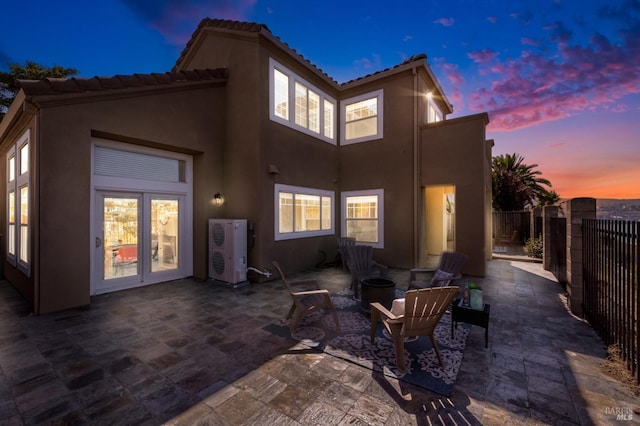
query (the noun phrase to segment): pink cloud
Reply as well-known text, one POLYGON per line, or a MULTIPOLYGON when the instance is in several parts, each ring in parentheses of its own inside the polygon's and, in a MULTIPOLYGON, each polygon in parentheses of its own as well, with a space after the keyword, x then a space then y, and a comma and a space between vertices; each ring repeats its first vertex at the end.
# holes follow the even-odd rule
POLYGON ((380 68, 381 64, 381 58, 379 54, 372 54, 372 58, 362 58, 354 61, 354 65, 361 68, 366 69, 380 68))
POLYGON ((455 86, 460 86, 464 84, 464 79, 457 65, 453 64, 445 63, 441 66, 444 70, 445 75, 450 82, 455 86))
POLYGON ((495 16, 489 16, 488 18, 487 16, 487 21, 493 24, 497 23, 497 17, 495 16))
POLYGON ((455 22, 455 19, 453 18, 446 18, 442 17, 432 22, 439 24, 440 24, 446 27, 453 26, 455 22))
POLYGON ((468 53, 468 57, 477 63, 483 63, 488 62, 494 59, 498 55, 495 51, 488 49, 483 49, 468 53))
POLYGON ((540 46, 540 42, 537 40, 527 37, 522 37, 521 39, 521 43, 526 45, 537 46, 535 47, 540 46))
POLYGON ((471 52, 468 56, 478 64, 480 74, 492 73, 493 81, 477 89, 469 97, 469 109, 473 111, 489 111, 491 118, 490 129, 495 130, 512 130, 567 117, 579 112, 604 108, 615 111, 624 111, 624 106, 620 99, 630 94, 640 93, 640 72, 637 66, 640 61, 640 44, 636 41, 640 35, 640 30, 634 29, 628 31, 621 43, 612 43, 604 36, 598 33, 592 36, 588 45, 571 44, 571 32, 559 24, 553 26, 548 35, 550 41, 555 41, 556 51, 546 56, 526 50, 522 51, 520 56, 495 63, 496 56, 489 50, 471 52))

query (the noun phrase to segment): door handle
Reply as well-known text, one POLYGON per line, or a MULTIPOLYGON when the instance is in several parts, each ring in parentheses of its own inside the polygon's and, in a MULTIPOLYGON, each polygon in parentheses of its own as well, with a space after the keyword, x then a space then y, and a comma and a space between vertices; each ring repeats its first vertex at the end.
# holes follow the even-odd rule
POLYGON ((95 240, 95 247, 97 248, 101 246, 102 242, 101 238, 100 237, 96 237, 95 240))

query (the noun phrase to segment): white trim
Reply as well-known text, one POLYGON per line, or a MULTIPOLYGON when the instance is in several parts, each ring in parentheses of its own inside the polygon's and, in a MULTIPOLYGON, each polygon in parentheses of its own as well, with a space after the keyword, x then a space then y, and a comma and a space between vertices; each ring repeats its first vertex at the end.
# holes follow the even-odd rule
MULTIPOLYGON (((321 236, 330 235, 335 235, 335 195, 334 191, 325 190, 280 184, 274 184, 274 237, 275 241, 321 236), (330 210, 331 212, 331 222, 330 229, 323 229, 312 231, 304 231, 280 233, 279 228, 279 219, 280 213, 279 196, 281 192, 305 195, 312 195, 330 198, 331 202, 330 210)), ((320 221, 322 224, 322 217, 320 221)), ((319 210, 322 212, 322 208, 319 210)))
POLYGON ((269 115, 271 120, 331 144, 337 145, 336 135, 337 121, 337 101, 325 92, 290 70, 272 58, 269 58, 269 115), (295 123, 295 85, 296 81, 320 96, 319 107, 319 134, 305 127, 301 126, 295 123), (288 95, 287 120, 275 114, 274 95, 274 68, 289 77, 288 86, 288 95), (325 120, 325 111, 324 104, 325 100, 333 104, 334 108, 333 113, 333 137, 329 137, 325 136, 324 128, 325 120))
POLYGON ((26 275, 30 277, 31 269, 31 257, 33 250, 31 242, 32 222, 34 203, 33 186, 31 185, 32 159, 31 161, 33 147, 31 143, 30 132, 28 128, 23 134, 7 152, 5 158, 5 162, 7 169, 6 180, 7 178, 7 191, 5 200, 7 216, 6 233, 7 231, 6 254, 7 262, 15 267, 26 275), (22 221, 21 217, 22 199, 21 189, 27 187, 27 216, 26 255, 26 260, 21 259, 21 254, 23 250, 22 243, 22 221), (15 219, 13 223, 14 229, 13 239, 14 245, 14 254, 9 253, 9 246, 11 234, 9 231, 9 194, 11 191, 14 195, 14 215, 15 219), (9 161, 12 156, 14 159, 14 180, 9 181, 9 161), (27 145, 26 171, 22 171, 22 149, 27 145))
POLYGON ((340 145, 346 145, 369 141, 373 140, 382 139, 384 135, 384 125, 384 92, 383 88, 378 90, 343 100, 340 103, 340 145), (375 98, 376 98, 377 106, 377 129, 376 134, 347 140, 346 137, 346 110, 347 106, 358 102, 375 98))
MULTIPOLYGON (((139 285, 144 285, 193 275, 193 158, 189 155, 96 138, 91 138, 91 185, 93 196, 91 197, 90 212, 92 225, 90 231, 89 246, 91 255, 90 272, 91 280, 90 291, 92 295, 100 293, 105 291, 97 287, 99 269, 96 262, 102 261, 96 254, 96 240, 98 236, 96 222, 98 204, 97 197, 102 193, 138 193, 145 197, 140 199, 145 201, 147 196, 169 196, 184 197, 184 203, 181 203, 181 225, 179 237, 180 257, 179 267, 175 272, 175 276, 159 276, 157 273, 154 279, 145 281, 139 285), (184 182, 166 182, 154 180, 125 177, 104 176, 95 174, 95 150, 97 146, 184 161, 184 182)), ((119 287, 115 287, 107 291, 122 289, 119 287)), ((143 217, 142 226, 146 220, 143 217)))
POLYGON ((374 195, 378 197, 377 207, 378 209, 377 213, 378 227, 378 242, 360 241, 356 241, 357 244, 364 244, 369 245, 375 248, 382 249, 384 248, 384 189, 372 189, 368 190, 346 191, 341 193, 341 237, 347 237, 347 203, 346 201, 347 197, 374 195))

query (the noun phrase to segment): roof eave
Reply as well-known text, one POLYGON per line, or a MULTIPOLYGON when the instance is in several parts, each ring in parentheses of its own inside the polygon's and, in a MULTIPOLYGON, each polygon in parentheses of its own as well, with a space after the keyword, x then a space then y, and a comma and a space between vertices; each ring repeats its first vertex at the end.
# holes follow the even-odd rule
POLYGON ((26 100, 32 103, 40 108, 83 103, 121 99, 144 95, 160 94, 206 87, 222 86, 226 85, 226 79, 211 79, 211 80, 187 82, 182 82, 169 85, 146 86, 136 87, 129 87, 117 89, 71 93, 46 94, 26 96, 26 100))
POLYGON ((19 90, 17 94, 10 105, 8 110, 0 123, 0 141, 3 137, 19 118, 25 110, 25 106, 26 96, 23 90, 19 90))
POLYGON ((446 96, 439 82, 433 73, 426 60, 426 55, 421 55, 419 60, 409 61, 393 67, 347 82, 341 85, 341 90, 346 90, 387 78, 394 75, 414 69, 421 68, 426 72, 429 78, 434 84, 438 97, 441 98, 448 110, 446 113, 449 114, 453 112, 453 107, 446 96))

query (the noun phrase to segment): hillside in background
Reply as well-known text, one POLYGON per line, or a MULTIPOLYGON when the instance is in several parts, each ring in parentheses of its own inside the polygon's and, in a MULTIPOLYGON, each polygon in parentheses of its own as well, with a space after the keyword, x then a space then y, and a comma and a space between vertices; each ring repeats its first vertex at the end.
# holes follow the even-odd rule
POLYGON ((619 220, 640 221, 640 199, 596 199, 597 213, 597 219, 612 219, 619 220))

